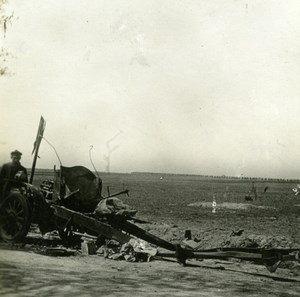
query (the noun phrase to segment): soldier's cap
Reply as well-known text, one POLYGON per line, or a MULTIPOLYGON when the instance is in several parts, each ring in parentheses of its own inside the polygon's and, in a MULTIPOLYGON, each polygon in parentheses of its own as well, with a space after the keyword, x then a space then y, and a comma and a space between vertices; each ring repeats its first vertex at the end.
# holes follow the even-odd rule
POLYGON ((15 150, 11 152, 11 155, 16 155, 21 156, 22 154, 20 151, 16 150, 15 150))

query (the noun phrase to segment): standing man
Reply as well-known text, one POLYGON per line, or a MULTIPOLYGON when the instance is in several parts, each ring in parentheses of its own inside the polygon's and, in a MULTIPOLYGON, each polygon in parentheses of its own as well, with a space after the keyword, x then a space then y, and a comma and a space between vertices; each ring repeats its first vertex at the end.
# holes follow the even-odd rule
POLYGON ((3 181, 1 180, 6 179, 15 179, 24 182, 28 182, 28 177, 26 168, 21 165, 20 161, 22 153, 17 150, 11 152, 11 159, 12 161, 3 165, 0 172, 0 180, 1 184, 3 181))

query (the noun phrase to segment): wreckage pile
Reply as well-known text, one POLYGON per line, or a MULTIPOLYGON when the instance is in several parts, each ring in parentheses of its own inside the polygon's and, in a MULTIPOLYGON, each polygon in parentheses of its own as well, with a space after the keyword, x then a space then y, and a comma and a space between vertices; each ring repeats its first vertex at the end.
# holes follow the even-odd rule
POLYGON ((123 193, 128 194, 128 190, 103 197, 101 191, 103 182, 87 169, 81 166, 77 166, 69 168, 62 166, 58 181, 60 193, 64 193, 65 197, 58 196, 58 205, 52 205, 56 215, 65 221, 64 232, 81 237, 81 252, 86 255, 93 254, 98 254, 110 259, 119 260, 125 260, 129 262, 149 261, 156 257, 174 257, 181 264, 185 264, 187 259, 192 258, 201 259, 210 257, 221 259, 233 257, 261 262, 265 264, 270 271, 275 271, 281 260, 299 260, 299 252, 291 249, 291 243, 284 238, 266 237, 246 233, 243 229, 222 234, 195 232, 193 237, 190 230, 183 230, 177 226, 171 226, 148 223, 135 218, 137 211, 121 201, 116 196, 123 193), (163 250, 158 251, 157 246, 163 250), (276 249, 275 254, 272 248, 276 249), (283 249, 278 251, 278 247, 283 249))

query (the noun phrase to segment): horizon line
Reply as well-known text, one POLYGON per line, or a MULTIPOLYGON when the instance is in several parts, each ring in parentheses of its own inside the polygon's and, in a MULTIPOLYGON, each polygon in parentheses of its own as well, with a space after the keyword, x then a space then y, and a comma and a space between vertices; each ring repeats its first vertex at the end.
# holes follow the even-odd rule
MULTIPOLYGON (((177 176, 175 175, 188 176, 193 176, 214 178, 235 179, 244 180, 242 179, 249 180, 270 180, 291 181, 295 181, 300 182, 300 179, 296 178, 271 177, 243 176, 245 175, 241 176, 219 175, 203 174, 181 173, 163 172, 142 171, 122 172, 116 171, 112 172, 100 171, 96 171, 98 173, 109 175, 110 174, 145 174, 162 175, 160 176, 168 175, 172 175, 177 176)), ((52 169, 48 168, 37 168, 34 170, 42 170, 53 171, 53 167, 52 169)), ((81 165, 77 165, 73 166, 70 167, 81 166, 83 165, 81 165)), ((27 168, 30 173, 31 169, 32 168, 27 168)), ((96 172, 92 170, 91 170, 92 172, 96 172)))

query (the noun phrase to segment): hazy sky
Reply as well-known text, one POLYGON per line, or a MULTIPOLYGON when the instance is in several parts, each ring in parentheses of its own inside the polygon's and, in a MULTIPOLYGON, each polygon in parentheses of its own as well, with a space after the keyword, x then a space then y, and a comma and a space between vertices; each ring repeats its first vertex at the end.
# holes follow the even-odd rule
MULTIPOLYGON (((89 145, 95 146, 92 152, 94 163, 99 171, 107 170, 105 156, 111 149, 111 171, 123 172, 140 171, 169 172, 199 174, 216 174, 300 178, 300 139, 299 135, 300 119, 300 1, 243 0, 127 1, 88 1, 10 0, 6 11, 14 11, 14 17, 8 26, 6 38, 1 34, 2 45, 12 53, 9 63, 10 75, 0 77, 0 163, 8 161, 10 151, 17 148, 23 152, 23 165, 30 167, 32 160, 31 152, 40 116, 43 115, 47 122, 45 136, 56 148, 64 166, 82 165, 92 168, 89 159, 89 145)), ((47 143, 42 142, 38 167, 49 168, 59 164, 53 150, 47 143)))

